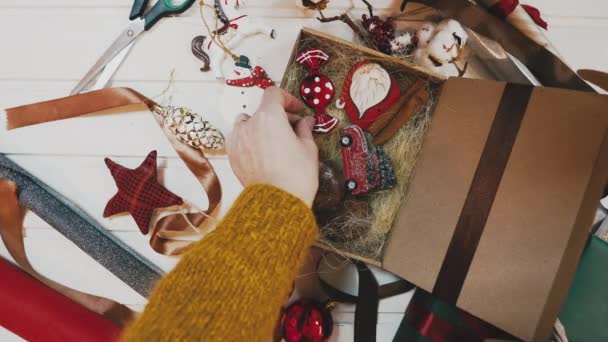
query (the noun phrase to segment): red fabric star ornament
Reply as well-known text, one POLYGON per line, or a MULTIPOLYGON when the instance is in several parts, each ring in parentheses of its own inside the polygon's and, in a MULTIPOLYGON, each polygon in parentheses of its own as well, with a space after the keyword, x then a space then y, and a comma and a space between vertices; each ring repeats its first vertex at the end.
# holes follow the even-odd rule
POLYGON ((115 181, 118 188, 118 192, 107 204, 102 217, 108 217, 120 213, 129 212, 136 222, 142 234, 148 234, 152 213, 157 208, 161 208, 183 204, 183 200, 178 196, 169 191, 157 182, 157 151, 152 151, 138 168, 134 169, 128 169, 114 162, 108 158, 105 158, 105 162, 111 173, 115 181))

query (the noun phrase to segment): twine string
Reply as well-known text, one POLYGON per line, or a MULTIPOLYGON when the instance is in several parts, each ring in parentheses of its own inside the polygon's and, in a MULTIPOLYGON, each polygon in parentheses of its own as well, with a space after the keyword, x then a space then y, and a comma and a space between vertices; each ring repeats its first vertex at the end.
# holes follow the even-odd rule
POLYGON ((230 55, 235 62, 239 60, 239 56, 234 53, 228 48, 224 44, 221 39, 221 34, 214 34, 204 16, 204 8, 206 7, 212 9, 215 14, 215 32, 219 32, 219 18, 215 9, 213 6, 206 4, 204 0, 201 0, 199 4, 200 14, 202 20, 208 34, 211 40, 219 46, 226 54, 230 55))

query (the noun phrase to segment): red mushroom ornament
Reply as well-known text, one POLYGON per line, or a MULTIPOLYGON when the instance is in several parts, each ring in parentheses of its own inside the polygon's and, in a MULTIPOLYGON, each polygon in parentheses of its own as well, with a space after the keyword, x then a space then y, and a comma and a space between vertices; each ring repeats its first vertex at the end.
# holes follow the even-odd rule
POLYGON ((338 124, 338 120, 330 115, 326 113, 326 109, 335 97, 335 89, 331 80, 326 76, 320 73, 321 66, 325 64, 330 57, 325 52, 317 48, 313 48, 303 52, 297 57, 296 61, 309 69, 309 74, 302 82, 300 89, 300 94, 305 104, 311 107, 315 110, 315 125, 312 132, 319 133, 327 133, 334 129, 338 124))

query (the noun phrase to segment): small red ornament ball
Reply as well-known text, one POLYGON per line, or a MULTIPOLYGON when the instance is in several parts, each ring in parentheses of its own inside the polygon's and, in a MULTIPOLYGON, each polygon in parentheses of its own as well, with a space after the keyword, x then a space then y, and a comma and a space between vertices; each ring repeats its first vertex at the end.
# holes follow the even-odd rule
POLYGON ((322 342, 327 340, 331 335, 333 327, 333 321, 330 312, 331 305, 318 303, 318 302, 304 299, 295 302, 288 307, 282 317, 282 327, 283 337, 286 342, 322 342))

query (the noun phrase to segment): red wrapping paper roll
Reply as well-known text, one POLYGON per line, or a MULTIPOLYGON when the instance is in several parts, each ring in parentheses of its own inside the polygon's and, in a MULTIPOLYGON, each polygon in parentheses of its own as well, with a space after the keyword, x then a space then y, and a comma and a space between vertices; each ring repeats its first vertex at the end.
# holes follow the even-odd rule
POLYGON ((53 342, 85 341, 89 342, 104 341, 117 341, 121 331, 120 327, 100 315, 88 310, 70 299, 62 295, 38 281, 7 261, 0 258, 0 325, 23 338, 32 342, 38 341, 53 342))

